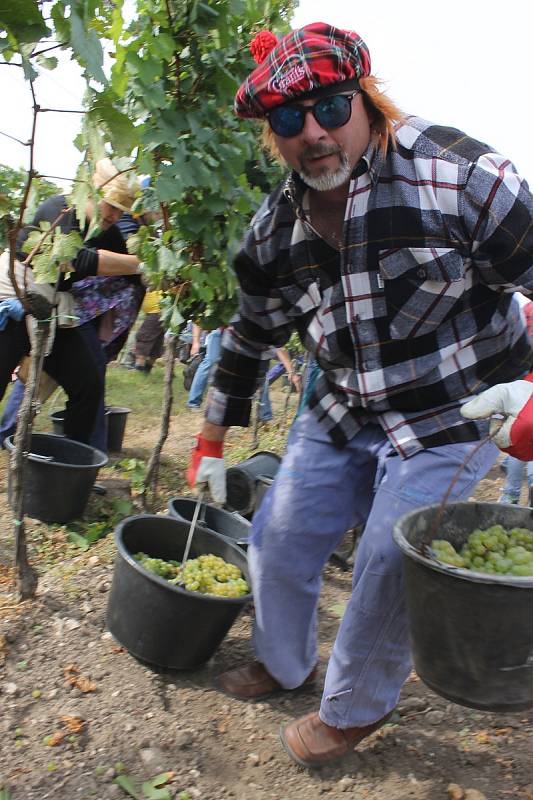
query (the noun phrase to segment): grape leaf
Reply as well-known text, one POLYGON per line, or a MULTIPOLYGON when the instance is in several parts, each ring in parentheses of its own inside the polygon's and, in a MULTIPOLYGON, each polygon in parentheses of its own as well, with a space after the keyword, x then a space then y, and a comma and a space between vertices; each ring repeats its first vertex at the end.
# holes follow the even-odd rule
POLYGON ((72 47, 81 62, 85 64, 93 77, 102 84, 106 84, 107 80, 102 68, 103 62, 103 53, 101 45, 97 35, 95 31, 88 28, 85 22, 80 16, 75 8, 71 4, 71 13, 70 17, 71 25, 71 41, 72 47))
POLYGON ((41 14, 36 0, 17 0, 17 3, 9 3, 4 2, 0 7, 0 27, 8 29, 19 42, 36 42, 50 33, 41 14))
POLYGON ((22 251, 29 254, 39 243, 42 237, 42 231, 37 231, 35 230, 30 232, 28 236, 22 246, 22 251))
POLYGON ((146 800, 172 800, 172 798, 169 790, 165 788, 161 788, 168 782, 168 773, 162 773, 147 781, 142 784, 142 790, 146 800))
POLYGON ((100 96, 89 112, 89 118, 102 126, 106 132, 116 154, 120 154, 129 155, 134 148, 139 144, 139 138, 140 128, 133 125, 131 119, 126 115, 116 109, 109 98, 100 96))
POLYGON ((89 168, 87 164, 81 163, 76 174, 76 180, 73 185, 73 188, 70 194, 70 204, 74 207, 77 219, 82 229, 85 225, 87 205, 91 192, 90 183, 89 168))
POLYGON ((83 551, 89 550, 89 543, 85 537, 73 531, 69 531, 67 533, 69 541, 77 546, 83 551))
POLYGON ((8 196, 4 194, 0 194, 0 215, 8 214, 12 207, 12 205, 8 196))
POLYGON ((173 308, 170 320, 169 328, 172 333, 178 333, 180 329, 181 324, 184 322, 184 318, 180 312, 176 305, 173 308))
POLYGON ((126 775, 118 775, 114 782, 128 794, 136 800, 143 800, 137 792, 132 778, 126 775))
POLYGON ((158 252, 158 264, 160 271, 167 275, 173 276, 177 270, 176 257, 172 250, 161 245, 158 252))
MULTIPOLYGON (((121 497, 116 497, 113 501, 113 510, 115 514, 122 516, 122 517, 132 513, 133 508, 131 500, 127 498, 121 497)), ((144 464, 143 466, 143 472, 144 470, 144 464)))
POLYGON ((71 262, 76 256, 83 245, 83 241, 80 235, 77 231, 72 231, 66 235, 58 231, 55 233, 51 255, 58 265, 67 262, 71 262))
POLYGON ((33 278, 36 284, 51 284, 56 282, 58 275, 58 268, 56 262, 51 259, 49 251, 48 253, 39 253, 34 256, 31 263, 33 272, 33 278))
POLYGON ((57 67, 58 63, 58 59, 55 57, 46 57, 40 54, 37 58, 39 65, 48 70, 53 70, 57 67))

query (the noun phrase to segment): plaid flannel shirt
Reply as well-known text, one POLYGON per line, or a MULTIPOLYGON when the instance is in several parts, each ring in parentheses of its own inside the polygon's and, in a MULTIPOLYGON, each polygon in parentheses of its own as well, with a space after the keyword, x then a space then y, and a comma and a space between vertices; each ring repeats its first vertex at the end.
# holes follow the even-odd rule
POLYGON ((208 405, 206 420, 221 426, 248 425, 252 397, 262 378, 269 346, 284 346, 294 327, 322 370, 309 404, 336 444, 343 445, 368 421, 378 422, 400 455, 407 457, 422 448, 478 439, 488 431, 487 421, 464 421, 459 408, 467 398, 495 384, 520 378, 531 369, 531 350, 523 320, 511 296, 514 290, 533 295, 533 254, 532 196, 510 161, 457 130, 438 126, 416 117, 407 117, 397 129, 397 147, 383 156, 372 141, 352 176, 345 212, 343 248, 334 250, 313 230, 305 209, 305 187, 295 173, 265 201, 253 220, 235 264, 240 286, 240 311, 224 335, 222 353, 208 405))

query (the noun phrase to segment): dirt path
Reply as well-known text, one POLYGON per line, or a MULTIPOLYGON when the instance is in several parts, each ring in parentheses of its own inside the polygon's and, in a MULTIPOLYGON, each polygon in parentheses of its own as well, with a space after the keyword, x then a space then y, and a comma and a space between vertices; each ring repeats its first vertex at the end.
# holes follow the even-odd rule
MULTIPOLYGON (((251 656, 249 641, 251 610, 245 611, 207 667, 192 673, 164 673, 144 666, 115 644, 105 626, 105 609, 112 576, 113 544, 110 536, 79 556, 74 554, 46 569, 44 561, 37 601, 16 608, 0 598, 0 785, 9 784, 12 800, 104 800, 129 796, 115 783, 117 776, 134 779, 140 795, 140 783, 166 770, 172 773, 167 797, 178 800, 220 800, 227 797, 242 800, 313 800, 319 796, 373 800, 437 800, 451 797, 450 783, 480 792, 467 794, 467 800, 533 800, 533 716, 485 714, 451 704, 429 691, 414 675, 404 688, 399 708, 390 723, 345 763, 310 774, 290 762, 278 742, 279 724, 318 707, 321 680, 315 690, 249 705, 225 697, 214 689, 215 674, 251 656)), ((320 609, 320 637, 321 679, 339 621, 337 606, 347 599, 351 577, 334 566, 326 567, 320 609)), ((173 419, 173 434, 166 452, 165 481, 177 481, 200 420, 185 411, 173 419)), ((0 592, 7 580, 6 565, 11 546, 5 495, 0 499, 3 522, 0 526, 0 592)), ((127 455, 140 457, 153 445, 153 433, 131 425, 128 431, 127 455)), ((475 493, 479 499, 496 500, 501 482, 500 470, 495 467, 475 493)), ((64 533, 55 531, 51 547, 64 548, 64 533)), ((5 493, 5 465, 1 465, 0 490, 5 493)))

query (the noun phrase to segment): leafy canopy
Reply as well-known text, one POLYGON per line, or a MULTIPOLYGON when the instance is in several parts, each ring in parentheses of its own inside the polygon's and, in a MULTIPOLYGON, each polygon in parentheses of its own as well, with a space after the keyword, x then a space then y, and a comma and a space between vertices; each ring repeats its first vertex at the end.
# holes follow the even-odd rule
POLYGON ((52 0, 41 5, 37 0, 23 0, 4 22, 9 33, 0 47, 6 60, 18 58, 30 80, 41 64, 33 54, 44 46, 36 43, 47 27, 40 9, 53 26, 54 41, 60 40, 82 67, 87 81, 83 127, 76 143, 84 155, 71 201, 81 216, 86 206, 94 161, 107 154, 134 164, 139 174, 150 176, 150 185, 137 200, 136 211, 152 211, 147 225, 141 228, 129 248, 141 257, 148 282, 165 293, 162 305, 165 324, 175 332, 190 315, 208 329, 227 321, 235 309, 236 297, 231 262, 245 229, 265 193, 280 177, 279 168, 268 163, 258 144, 257 124, 237 120, 232 110, 235 91, 254 65, 247 46, 257 30, 272 29, 279 33, 287 31, 294 0, 135 0, 133 19, 127 23, 123 17, 123 0, 52 0), (107 69, 103 42, 113 66, 107 69))
MULTIPOLYGON (((0 251, 7 247, 7 226, 5 217, 9 215, 14 219, 18 217, 20 207, 22 200, 27 179, 27 173, 23 168, 15 169, 0 163, 0 251)), ((61 191, 59 187, 53 183, 42 178, 37 178, 32 181, 25 218, 26 222, 33 218, 36 208, 47 198, 57 194, 61 191)))

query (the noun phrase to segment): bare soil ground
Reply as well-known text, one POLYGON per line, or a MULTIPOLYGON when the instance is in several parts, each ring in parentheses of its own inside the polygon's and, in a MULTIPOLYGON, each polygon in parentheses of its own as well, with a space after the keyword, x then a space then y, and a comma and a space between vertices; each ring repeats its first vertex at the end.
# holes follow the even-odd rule
MULTIPOLYGON (((32 556, 41 574, 37 599, 17 606, 10 595, 11 525, 6 499, 6 457, 0 457, 0 785, 9 788, 12 800, 104 800, 129 796, 115 781, 134 780, 138 798, 272 800, 352 797, 356 800, 463 800, 533 800, 533 715, 484 714, 449 703, 428 690, 414 673, 405 686, 399 706, 390 723, 341 764, 310 773, 289 761, 277 738, 280 724, 318 707, 321 683, 303 694, 281 696, 256 704, 245 704, 222 695, 213 687, 216 674, 251 657, 249 638, 252 609, 245 610, 212 660, 202 669, 191 673, 158 671, 138 662, 114 642, 105 625, 106 604, 113 571, 114 546, 110 535, 82 554, 66 542, 65 532, 30 521, 32 556), (167 794, 141 793, 141 782, 168 771, 167 794)), ((350 590, 350 575, 329 564, 325 570, 320 610, 320 675, 322 679, 339 620, 337 606, 345 601, 350 590)), ((161 503, 164 510, 166 494, 177 494, 191 440, 201 420, 185 411, 174 416, 171 437, 165 452, 165 482, 161 503)), ((157 434, 132 418, 128 425, 125 455, 146 458, 157 434)), ((477 499, 496 500, 502 479, 497 466, 477 489, 477 499)))

